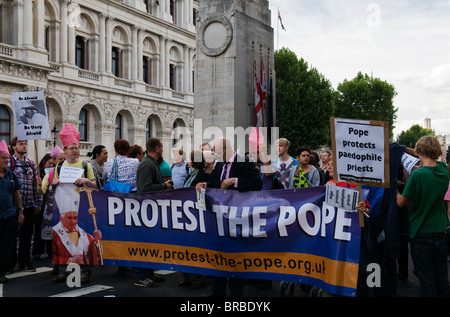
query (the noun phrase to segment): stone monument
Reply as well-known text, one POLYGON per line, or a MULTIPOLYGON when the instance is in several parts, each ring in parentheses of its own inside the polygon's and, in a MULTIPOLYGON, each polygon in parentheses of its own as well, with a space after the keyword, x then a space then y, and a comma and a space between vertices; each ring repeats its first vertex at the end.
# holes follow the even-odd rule
MULTIPOLYGON (((194 116, 198 123, 201 118, 203 131, 209 127, 217 127, 223 131, 224 135, 227 127, 242 127, 245 131, 248 127, 255 126, 254 88, 254 60, 257 66, 257 74, 260 78, 260 61, 262 55, 267 81, 269 77, 269 66, 273 68, 274 38, 271 23, 271 13, 268 0, 200 0, 197 24, 197 44, 194 86, 195 95, 194 106, 194 116)), ((264 127, 268 125, 268 112, 266 107, 264 127)))

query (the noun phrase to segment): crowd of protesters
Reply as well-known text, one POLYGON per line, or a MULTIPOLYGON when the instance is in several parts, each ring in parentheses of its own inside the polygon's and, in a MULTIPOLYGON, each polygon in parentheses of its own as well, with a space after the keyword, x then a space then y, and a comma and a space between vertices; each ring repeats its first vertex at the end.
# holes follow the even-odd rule
MULTIPOLYGON (((79 159, 79 136, 72 125, 66 124, 60 136, 64 149, 57 146, 38 163, 27 158, 28 141, 12 139, 8 147, 4 140, 0 144, 0 283, 8 283, 7 275, 15 270, 36 271, 32 263, 43 255, 54 256, 52 247, 53 193, 58 183, 59 166, 70 166, 85 169, 82 176, 74 184, 103 188, 110 179, 128 185, 130 193, 140 193, 181 188, 190 186, 234 189, 242 191, 257 191, 302 188, 331 184, 340 186, 355 187, 351 184, 335 182, 333 171, 333 158, 330 151, 324 150, 314 151, 305 146, 292 150, 288 139, 281 138, 276 141, 276 155, 269 159, 266 144, 258 144, 257 149, 244 158, 237 153, 226 138, 217 139, 214 144, 204 143, 200 149, 185 153, 183 149, 171 149, 172 167, 163 158, 163 144, 159 138, 150 138, 144 146, 132 145, 125 139, 115 140, 113 158, 104 145, 96 145, 88 155, 91 160, 84 162, 79 159)), ((412 265, 420 283, 422 296, 450 296, 447 263, 450 252, 447 229, 449 225, 450 201, 449 179, 450 167, 437 159, 442 155, 440 146, 435 137, 422 137, 413 150, 395 143, 390 145, 391 187, 386 189, 371 187, 367 200, 358 204, 358 210, 367 214, 361 232, 360 266, 358 280, 358 296, 394 296, 397 288, 397 282, 408 280, 408 265, 412 265), (382 270, 382 286, 378 288, 368 288, 365 282, 367 264, 374 262, 379 263, 382 270), (409 175, 401 164, 401 155, 406 152, 418 157, 420 161, 409 175), (407 260, 411 254, 412 264, 407 260)), ((225 296, 227 285, 232 296, 241 296, 244 283, 244 279, 213 277, 213 286, 209 296, 225 296)), ((164 278, 155 274, 152 269, 133 268, 136 278, 135 286, 155 287, 164 282, 164 278)), ((183 273, 179 286, 189 288, 200 288, 205 286, 205 275, 183 273)), ((55 283, 65 281, 67 274, 64 267, 55 264, 53 272, 55 283)), ((272 287, 271 281, 252 281, 260 288, 272 287)), ((86 265, 83 271, 83 282, 89 282, 90 266, 86 265)), ((118 276, 122 276, 125 268, 118 267, 118 276)), ((94 240, 101 239, 101 233, 96 233, 94 240)))

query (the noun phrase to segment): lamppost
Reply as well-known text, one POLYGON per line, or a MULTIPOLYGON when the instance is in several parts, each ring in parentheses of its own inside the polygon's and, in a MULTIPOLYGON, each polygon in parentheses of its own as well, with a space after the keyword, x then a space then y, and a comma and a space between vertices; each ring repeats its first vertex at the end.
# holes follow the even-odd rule
POLYGON ((51 131, 53 134, 53 141, 54 139, 53 147, 57 146, 56 145, 57 133, 60 132, 56 129, 56 125, 54 125, 53 129, 51 131))

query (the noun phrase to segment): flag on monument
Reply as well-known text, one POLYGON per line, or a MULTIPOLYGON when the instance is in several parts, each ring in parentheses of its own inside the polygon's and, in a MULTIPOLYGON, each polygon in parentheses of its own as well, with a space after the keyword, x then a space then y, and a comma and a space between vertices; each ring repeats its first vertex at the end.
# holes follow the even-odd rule
POLYGON ((268 140, 271 144, 272 139, 271 130, 274 124, 273 123, 273 83, 272 68, 269 64, 269 82, 268 101, 268 140))
POLYGON ((279 10, 278 11, 278 18, 280 22, 280 24, 283 30, 286 31, 286 29, 283 24, 281 16, 279 10))
POLYGON ((264 126, 264 116, 265 112, 267 95, 266 84, 266 80, 264 63, 263 56, 261 56, 260 75, 260 97, 261 107, 262 121, 262 125, 260 126, 264 126))
POLYGON ((254 59, 254 85, 255 83, 254 92, 254 97, 255 117, 255 126, 258 127, 262 127, 263 125, 262 109, 261 96, 261 88, 260 83, 258 79, 256 64, 256 62, 254 59))

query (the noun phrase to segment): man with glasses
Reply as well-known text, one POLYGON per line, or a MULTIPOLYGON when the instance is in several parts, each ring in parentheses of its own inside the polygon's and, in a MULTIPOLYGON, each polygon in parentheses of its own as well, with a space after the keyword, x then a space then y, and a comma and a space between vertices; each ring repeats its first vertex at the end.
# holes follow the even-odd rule
MULTIPOLYGON (((65 181, 59 177, 62 176, 61 169, 64 167, 77 168, 83 170, 81 177, 76 179, 73 183, 77 186, 81 186, 85 184, 91 187, 96 187, 96 182, 91 163, 81 161, 79 158, 79 149, 80 133, 72 124, 66 123, 63 127, 60 133, 60 138, 63 146, 63 150, 66 155, 65 161, 59 163, 55 168, 52 184, 54 187, 65 181)), ((59 265, 59 275, 53 279, 53 282, 58 283, 65 282, 69 272, 66 272, 66 266, 64 262, 62 264, 58 254, 53 254, 53 265, 59 265)), ((81 276, 81 283, 88 283, 91 272, 90 269, 90 265, 82 265, 81 268, 82 273, 81 276)), ((44 181, 49 178, 44 178, 42 185, 42 190, 45 192, 49 184, 44 181)), ((80 237, 82 233, 78 232, 78 236, 80 237)), ((56 243, 54 239, 52 243, 56 243)))
MULTIPOLYGON (((262 183, 259 171, 253 162, 250 162, 248 158, 240 156, 234 149, 230 141, 225 138, 218 138, 214 143, 214 151, 217 161, 218 161, 211 175, 209 182, 203 182, 196 185, 197 190, 204 188, 216 188, 233 190, 237 190, 241 192, 252 191, 259 191, 262 187, 262 183)), ((241 297, 243 291, 244 279, 236 278, 214 277, 213 282, 212 289, 208 296, 213 297, 225 297, 227 292, 227 283, 231 297, 241 297)))
POLYGON ((43 197, 37 194, 37 189, 38 171, 35 162, 26 157, 28 144, 28 140, 19 140, 15 136, 10 142, 10 147, 14 152, 11 158, 10 164, 10 168, 17 176, 22 186, 20 189, 20 193, 23 203, 23 208, 24 220, 21 226, 19 234, 19 244, 17 258, 14 256, 11 260, 11 270, 12 272, 17 261, 20 270, 31 272, 35 272, 36 270, 31 261, 31 244, 33 232, 35 215, 39 214, 43 197))

